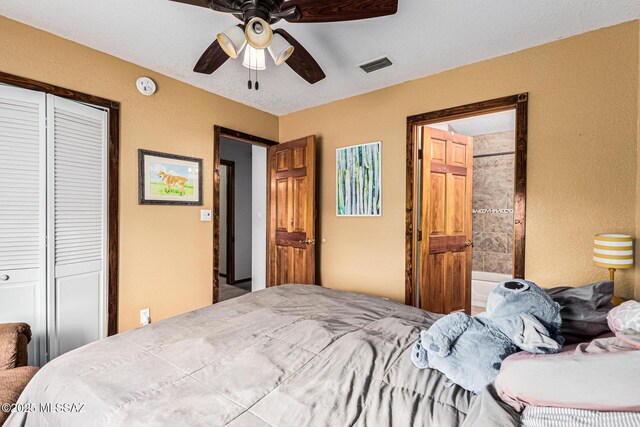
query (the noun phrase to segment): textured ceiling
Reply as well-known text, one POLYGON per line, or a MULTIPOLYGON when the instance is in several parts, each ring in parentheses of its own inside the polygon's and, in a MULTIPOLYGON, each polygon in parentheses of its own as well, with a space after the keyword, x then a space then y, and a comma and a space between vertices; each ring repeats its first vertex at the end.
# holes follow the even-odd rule
POLYGON ((466 118, 441 122, 428 125, 431 127, 447 131, 452 131, 458 134, 474 137, 476 136, 496 133, 510 131, 514 131, 516 122, 515 113, 515 109, 501 112, 485 114, 466 118))
POLYGON ((277 115, 281 115, 374 90, 592 30, 640 18, 640 0, 399 0, 399 12, 394 16, 354 22, 322 24, 275 24, 286 29, 313 54, 325 71, 327 78, 312 87, 285 65, 277 67, 268 58, 268 69, 260 74, 260 91, 248 91, 246 83, 248 72, 239 61, 230 60, 210 77, 191 72, 197 60, 213 40, 217 32, 237 23, 235 18, 206 9, 163 0, 1 0, 0 14, 61 36, 223 96, 277 115), (387 54, 395 63, 393 67, 368 75, 362 72, 356 65, 387 54))

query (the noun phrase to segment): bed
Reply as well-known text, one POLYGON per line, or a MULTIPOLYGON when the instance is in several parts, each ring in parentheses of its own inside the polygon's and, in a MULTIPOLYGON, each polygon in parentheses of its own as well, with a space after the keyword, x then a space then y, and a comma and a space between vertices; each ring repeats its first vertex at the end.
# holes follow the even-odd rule
POLYGON ((12 413, 5 426, 68 425, 114 426, 154 425, 303 426, 397 426, 422 425, 447 426, 518 425, 519 416, 499 400, 490 388, 476 396, 449 382, 437 371, 416 369, 411 363, 409 352, 421 329, 430 326, 439 316, 378 297, 331 290, 317 286, 286 285, 253 293, 114 336, 67 353, 46 365, 27 386, 18 403, 24 411, 12 413), (35 408, 48 403, 54 404, 42 410, 35 408))

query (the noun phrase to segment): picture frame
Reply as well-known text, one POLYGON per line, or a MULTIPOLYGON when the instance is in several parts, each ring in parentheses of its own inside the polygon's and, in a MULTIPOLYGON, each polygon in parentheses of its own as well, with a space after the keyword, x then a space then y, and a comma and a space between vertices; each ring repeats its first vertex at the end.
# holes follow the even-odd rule
POLYGON ((336 216, 341 217, 377 217, 382 216, 382 141, 368 143, 344 147, 336 149, 336 216))
POLYGON ((139 205, 166 205, 203 206, 202 171, 202 159, 142 149, 138 149, 139 184, 139 205))

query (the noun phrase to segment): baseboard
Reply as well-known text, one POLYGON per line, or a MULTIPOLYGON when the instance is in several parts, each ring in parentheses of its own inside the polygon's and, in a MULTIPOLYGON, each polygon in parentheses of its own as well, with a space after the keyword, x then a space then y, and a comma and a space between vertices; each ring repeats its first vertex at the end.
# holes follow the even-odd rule
POLYGON ((223 273, 219 273, 219 276, 222 277, 226 278, 227 276, 227 275, 223 273))
POLYGON ((234 281, 234 284, 239 284, 249 282, 253 279, 250 277, 248 278, 237 280, 234 281))

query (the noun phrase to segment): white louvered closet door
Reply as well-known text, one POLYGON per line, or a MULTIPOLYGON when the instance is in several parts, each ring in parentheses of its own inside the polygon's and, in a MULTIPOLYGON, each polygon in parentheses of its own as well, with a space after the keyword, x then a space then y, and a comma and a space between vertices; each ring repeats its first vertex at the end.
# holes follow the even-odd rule
POLYGON ((45 95, 38 92, 4 86, 0 86, 0 323, 25 322, 31 326, 33 335, 29 348, 29 364, 44 364, 46 348, 46 252, 45 244, 46 206, 46 162, 45 95))
POLYGON ((73 349, 106 336, 106 268, 107 229, 106 200, 107 112, 54 96, 47 95, 48 123, 48 237, 49 259, 49 318, 50 360, 73 349))

